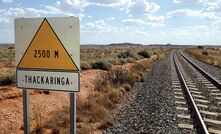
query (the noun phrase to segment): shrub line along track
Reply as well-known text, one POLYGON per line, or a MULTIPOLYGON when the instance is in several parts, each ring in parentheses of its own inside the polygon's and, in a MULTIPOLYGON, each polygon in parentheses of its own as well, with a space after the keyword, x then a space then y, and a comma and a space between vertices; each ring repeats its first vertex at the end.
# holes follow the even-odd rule
POLYGON ((198 66, 188 58, 179 51, 179 52, 182 56, 183 57, 192 65, 200 72, 207 78, 215 85, 220 88, 218 89, 221 89, 221 82, 220 82, 215 78, 211 75, 198 66))
MULTIPOLYGON (((174 88, 175 98, 178 99, 182 99, 178 101, 175 101, 179 104, 177 105, 186 103, 188 108, 190 115, 191 113, 191 118, 193 121, 194 127, 198 133, 202 134, 215 133, 221 133, 221 116, 220 109, 219 109, 214 112, 214 110, 210 108, 215 106, 213 105, 218 105, 220 108, 221 100, 216 96, 214 97, 213 95, 221 95, 221 83, 201 68, 199 67, 184 55, 180 52, 178 52, 177 55, 173 53, 173 59, 178 79, 172 84, 179 84, 180 82, 180 88, 182 88, 179 93, 176 88, 175 90, 174 88), (193 72, 197 76, 193 80, 193 72), (213 94, 208 96, 206 96, 207 93, 213 94), (205 83, 206 87, 201 87, 205 83), (211 86, 207 88, 207 84, 211 86), (212 92, 216 90, 216 93, 212 92), (181 96, 177 96, 177 95, 181 95, 181 96), (184 96, 183 98, 182 96, 183 94, 184 96), (203 83, 201 84, 198 83, 203 83)), ((179 113, 179 117, 187 119, 187 116, 182 114, 182 117, 179 113)), ((184 107, 180 107, 177 109, 184 109, 184 107)), ((193 128, 191 128, 192 130, 193 132, 193 128)))

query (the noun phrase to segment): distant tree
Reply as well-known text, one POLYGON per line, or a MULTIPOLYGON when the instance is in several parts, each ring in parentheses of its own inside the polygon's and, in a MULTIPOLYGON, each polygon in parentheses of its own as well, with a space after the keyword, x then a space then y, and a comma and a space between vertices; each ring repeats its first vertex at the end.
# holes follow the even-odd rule
POLYGON ((208 56, 208 52, 207 51, 203 51, 202 54, 203 55, 208 56))
POLYGON ((150 58, 150 56, 148 52, 144 50, 143 50, 139 52, 138 51, 138 55, 140 55, 144 57, 145 58, 150 58))
POLYGON ((134 56, 132 52, 128 50, 123 52, 122 51, 119 55, 118 53, 118 58, 128 58, 129 57, 134 58, 134 56))
POLYGON ((106 71, 110 70, 112 66, 109 62, 105 61, 95 61, 97 62, 91 63, 92 69, 99 69, 106 70, 106 71))
POLYGON ((202 46, 197 46, 198 49, 204 49, 204 47, 202 46))

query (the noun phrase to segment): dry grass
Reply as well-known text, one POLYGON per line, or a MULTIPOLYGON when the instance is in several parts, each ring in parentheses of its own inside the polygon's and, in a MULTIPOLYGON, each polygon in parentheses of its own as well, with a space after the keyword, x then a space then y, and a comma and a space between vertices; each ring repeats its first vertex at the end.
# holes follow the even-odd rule
POLYGON ((1 70, 0 77, 0 86, 4 86, 9 85, 15 82, 15 73, 14 69, 15 65, 15 61, 14 56, 15 58, 15 52, 13 47, 1 46, 0 47, 0 69, 4 69, 5 70, 1 70))
POLYGON ((216 66, 221 68, 221 49, 219 48, 220 49, 212 48, 193 48, 191 49, 187 49, 186 52, 195 58, 209 64, 216 66))
POLYGON ((13 47, 0 46, 0 68, 14 68, 15 66, 15 61, 14 56, 15 58, 15 52, 13 47))
MULTIPOLYGON (((77 100, 77 132, 80 134, 84 134, 90 132, 94 132, 99 130, 104 129, 113 125, 113 118, 111 112, 116 108, 117 104, 120 104, 125 94, 132 89, 133 84, 140 81, 143 81, 143 73, 154 61, 153 59, 143 60, 138 61, 134 58, 130 58, 129 63, 133 63, 129 70, 119 67, 108 70, 107 76, 102 76, 102 79, 97 79, 95 86, 96 89, 90 94, 86 100, 77 100)), ((88 63, 88 59, 92 62, 103 60, 107 59, 113 56, 112 60, 116 60, 121 62, 123 62, 119 60, 129 60, 129 58, 121 59, 116 56, 121 52, 126 50, 121 48, 115 48, 111 51, 110 49, 102 48, 102 47, 97 50, 92 48, 86 48, 82 49, 90 54, 93 58, 88 58, 87 55, 81 60, 85 59, 84 63, 88 63), (104 57, 102 58, 99 57, 101 52, 103 53, 104 57), (92 56, 93 52, 97 52, 95 57, 92 56), (95 58, 96 60, 92 59, 95 58)), ((55 116, 52 117, 52 121, 49 124, 53 121, 52 125, 44 124, 40 130, 42 131, 47 128, 51 128, 51 131, 55 131, 61 133, 68 132, 69 130, 68 123, 69 125, 68 107, 59 112, 55 112, 55 116), (58 117, 60 117, 58 122, 57 120, 58 117), (64 123, 58 123, 62 121, 64 123)), ((167 51, 165 50, 159 50, 155 49, 154 51, 149 51, 151 57, 153 54, 157 55, 161 55, 160 59, 164 57, 167 51)), ((136 53, 144 49, 145 48, 140 48, 136 50, 136 53)), ((129 61, 125 61, 126 64, 129 61)), ((128 48, 131 49, 133 48, 128 48)))
MULTIPOLYGON (((149 48, 144 46, 134 47, 102 47, 104 46, 92 48, 86 47, 81 47, 81 66, 82 70, 87 70, 92 68, 92 63, 99 61, 106 61, 112 64, 112 66, 117 65, 123 65, 130 62, 132 66, 131 66, 129 70, 118 66, 120 68, 113 67, 110 69, 105 69, 108 71, 107 76, 101 76, 104 78, 96 80, 95 87, 96 89, 90 93, 89 97, 85 100, 77 99, 77 130, 79 134, 83 134, 95 131, 109 127, 113 125, 113 118, 111 112, 116 108, 117 104, 121 103, 123 97, 128 91, 132 90, 132 87, 135 82, 143 81, 143 72, 155 61, 151 58, 147 59, 143 59, 143 56, 137 55, 141 51, 147 51, 150 56, 157 55, 156 57, 159 59, 164 58, 166 53, 167 53, 168 49, 161 49, 149 48), (130 51, 133 56, 123 58, 119 58, 118 55, 126 51, 130 51)), ((62 109, 58 109, 51 113, 48 118, 46 122, 42 117, 39 110, 35 110, 34 117, 34 123, 37 128, 31 132, 34 133, 41 134, 50 133, 69 133, 69 124, 70 120, 69 115, 69 107, 64 106, 62 109)), ((14 68, 14 49, 0 48, 1 49, 0 63, 4 63, 0 69, 6 67, 10 68, 14 68), (5 52, 8 54, 1 54, 5 52), (9 57, 9 60, 6 58, 9 57)), ((4 79, 9 78, 14 80, 14 71, 10 70, 11 75, 5 75, 1 74, 0 78, 4 79)), ((35 109, 38 109, 37 105, 35 109)))
POLYGON ((143 56, 139 55, 139 52, 144 51, 148 52, 149 56, 156 55, 158 55, 159 58, 164 58, 163 56, 166 50, 167 52, 168 50, 169 49, 157 48, 150 48, 147 46, 139 46, 133 47, 135 46, 121 47, 101 46, 99 47, 92 47, 94 48, 86 47, 81 47, 81 56, 80 54, 81 60, 81 66, 82 70, 92 69, 91 68, 91 63, 93 63, 101 60, 106 61, 112 64, 113 65, 122 65, 128 63, 134 63, 135 61, 143 58, 143 56))

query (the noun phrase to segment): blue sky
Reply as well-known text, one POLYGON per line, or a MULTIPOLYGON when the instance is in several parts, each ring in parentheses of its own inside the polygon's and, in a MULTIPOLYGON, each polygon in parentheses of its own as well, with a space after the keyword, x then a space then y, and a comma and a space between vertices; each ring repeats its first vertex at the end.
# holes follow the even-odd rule
POLYGON ((14 43, 14 18, 27 17, 46 17, 79 16, 80 20, 81 44, 105 44, 123 42, 127 42, 147 44, 151 44, 155 43, 162 44, 168 43, 177 44, 221 44, 221 0, 62 0, 58 1, 54 0, 0 0, 0 43, 14 43))

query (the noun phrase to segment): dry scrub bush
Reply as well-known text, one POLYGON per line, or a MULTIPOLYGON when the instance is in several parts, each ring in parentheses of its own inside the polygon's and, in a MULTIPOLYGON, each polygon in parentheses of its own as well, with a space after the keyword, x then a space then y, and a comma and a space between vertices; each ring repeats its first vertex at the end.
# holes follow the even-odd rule
POLYGON ((81 62, 80 65, 81 63, 80 67, 81 65, 81 70, 88 70, 92 68, 90 63, 86 62, 81 62))
POLYGON ((137 78, 136 74, 131 72, 128 72, 127 70, 119 68, 113 70, 111 70, 110 74, 112 81, 113 85, 116 87, 118 87, 126 83, 130 83, 128 84, 132 85, 136 82, 137 78))
POLYGON ((33 119, 31 123, 31 127, 32 127, 36 128, 35 132, 38 133, 40 133, 42 126, 42 119, 41 110, 39 104, 32 104, 34 105, 32 111, 33 111, 33 115, 34 115, 33 119))
POLYGON ((0 46, 0 63, 4 63, 4 67, 10 68, 14 68, 15 66, 15 58, 14 60, 15 53, 14 49, 12 49, 8 47, 0 46))
POLYGON ((204 46, 197 46, 198 49, 204 49, 204 46))
POLYGON ((97 105, 93 106, 92 113, 92 119, 91 117, 92 122, 96 122, 104 120, 107 120, 109 117, 109 111, 102 105, 98 105, 96 102, 95 104, 97 105))
POLYGON ((110 94, 108 96, 111 101, 115 104, 118 104, 120 102, 123 95, 123 94, 122 90, 116 89, 118 88, 114 88, 110 90, 112 91, 108 93, 110 94))
POLYGON ((128 63, 134 63, 135 61, 135 59, 131 58, 127 58, 126 61, 128 63))
POLYGON ((15 83, 15 72, 10 72, 9 74, 9 72, 5 74, 1 74, 0 77, 0 86, 4 86, 9 85, 13 83, 15 83))
POLYGON ((208 52, 207 51, 203 51, 202 54, 203 55, 208 56, 208 52))
POLYGON ((148 52, 144 50, 140 51, 139 50, 138 55, 139 55, 145 58, 150 58, 150 56, 148 52))
MULTIPOLYGON (((81 102, 78 103, 77 108, 77 122, 88 123, 95 123, 99 122, 102 124, 100 125, 104 125, 108 122, 106 121, 111 121, 111 116, 109 112, 109 110, 113 109, 114 107, 114 103, 109 99, 109 95, 111 92, 103 94, 102 94, 99 96, 87 101, 81 102)), ((102 128, 101 126, 100 128, 102 128)), ((82 129, 81 130, 82 132, 82 129)))
POLYGON ((201 54, 200 51, 198 53, 197 50, 193 49, 187 49, 186 52, 191 55, 195 58, 206 63, 219 67, 221 67, 221 62, 218 61, 218 59, 214 58, 213 55, 209 55, 207 51, 203 51, 201 54))
POLYGON ((134 58, 134 54, 129 50, 122 52, 118 54, 118 58, 128 58, 129 57, 134 58))
POLYGON ((91 63, 92 69, 97 69, 106 70, 106 71, 110 70, 112 66, 109 62, 105 61, 97 61, 93 63, 91 63))
POLYGON ((99 76, 97 79, 96 77, 95 86, 95 91, 104 92, 106 92, 112 85, 111 81, 111 77, 108 75, 103 75, 99 76))

